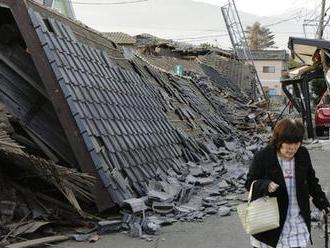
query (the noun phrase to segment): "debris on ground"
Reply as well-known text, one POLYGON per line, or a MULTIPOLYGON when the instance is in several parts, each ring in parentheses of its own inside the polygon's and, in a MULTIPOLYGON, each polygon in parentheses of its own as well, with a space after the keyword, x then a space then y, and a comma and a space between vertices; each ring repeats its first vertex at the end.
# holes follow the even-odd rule
POLYGON ((136 38, 138 43, 127 56, 128 50, 117 45, 96 31, 71 20, 30 0, 25 1, 13 0, 8 8, 0 7, 0 15, 6 17, 0 20, 0 29, 5 26, 11 30, 10 34, 1 33, 0 50, 0 242, 8 247, 28 247, 71 239, 81 242, 96 242, 104 235, 115 232, 127 232, 130 236, 150 239, 150 235, 160 235, 162 225, 169 225, 178 221, 199 222, 212 215, 229 216, 240 202, 246 201, 244 183, 247 166, 253 155, 268 140, 272 117, 268 110, 252 102, 246 85, 252 84, 247 76, 245 80, 233 76, 232 72, 238 68, 248 73, 248 69, 224 51, 184 50, 168 44, 150 44, 147 39, 136 38), (179 60, 186 65, 183 76, 174 73, 168 68, 174 68, 179 60), (221 60, 222 65, 209 62, 216 57, 221 60))

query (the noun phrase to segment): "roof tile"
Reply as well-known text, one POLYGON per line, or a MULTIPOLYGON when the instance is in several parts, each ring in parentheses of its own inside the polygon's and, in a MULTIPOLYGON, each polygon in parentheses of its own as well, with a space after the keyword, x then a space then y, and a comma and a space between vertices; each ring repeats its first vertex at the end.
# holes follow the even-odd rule
MULTIPOLYGON (((104 52, 77 41, 70 27, 56 20, 51 22, 54 27, 54 34, 46 30, 37 31, 40 40, 45 44, 44 49, 50 61, 54 60, 52 68, 72 113, 75 119, 76 125, 79 130, 101 179, 114 201, 119 204, 125 199, 131 197, 135 194, 129 185, 133 185, 140 195, 144 189, 145 180, 156 177, 158 162, 169 156, 172 148, 167 146, 173 142, 173 138, 168 140, 174 130, 167 121, 164 114, 160 114, 161 105, 155 98, 155 92, 151 90, 152 86, 135 72, 129 72, 114 66, 108 55, 104 52), (159 132, 163 132, 164 136, 160 135, 159 132)), ((34 21, 38 29, 40 20, 34 15, 34 21)), ((168 169, 165 163, 161 162, 162 170, 168 169)))

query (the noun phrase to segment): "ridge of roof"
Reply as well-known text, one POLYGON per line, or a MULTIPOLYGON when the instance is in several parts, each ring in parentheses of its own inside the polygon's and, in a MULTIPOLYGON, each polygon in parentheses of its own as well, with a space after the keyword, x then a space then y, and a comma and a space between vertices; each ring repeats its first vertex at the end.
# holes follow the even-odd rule
POLYGON ((274 50, 251 50, 252 58, 255 60, 286 60, 288 59, 288 55, 287 51, 283 49, 282 50, 278 50, 272 49, 274 50))
POLYGON ((102 34, 109 39, 118 44, 125 45, 131 45, 136 44, 137 40, 136 41, 136 37, 130 35, 123 32, 103 32, 102 34))

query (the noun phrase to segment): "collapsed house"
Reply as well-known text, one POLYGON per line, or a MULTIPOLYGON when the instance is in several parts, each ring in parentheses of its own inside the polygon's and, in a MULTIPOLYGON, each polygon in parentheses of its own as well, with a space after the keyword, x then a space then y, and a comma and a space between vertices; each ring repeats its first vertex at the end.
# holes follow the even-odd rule
MULTIPOLYGON (((2 151, 1 161, 15 161, 19 155, 21 163, 32 164, 36 175, 47 168, 50 174, 42 179, 54 178, 50 181, 68 200, 83 217, 87 216, 79 205, 82 198, 94 201, 99 212, 128 206, 131 212, 136 213, 149 208, 158 213, 171 213, 176 206, 178 219, 200 219, 211 213, 217 212, 215 200, 207 197, 225 195, 236 191, 242 194, 244 172, 239 166, 248 162, 266 134, 257 135, 257 131, 264 132, 269 118, 265 111, 250 103, 248 90, 251 83, 247 67, 232 58, 228 52, 220 51, 214 52, 171 48, 169 53, 168 46, 134 45, 134 39, 128 48, 122 47, 95 31, 31 1, 0 0, 0 100, 11 117, 3 118, 7 128, 0 127, 4 145, 14 146, 15 151, 2 151), (195 189, 201 189, 210 184, 204 200, 204 214, 197 206, 194 210, 180 207, 192 200, 195 189), (170 69, 177 64, 184 64, 185 75, 175 75, 170 69), (59 181, 64 177, 52 175, 64 170, 70 176, 65 184, 59 181), (74 180, 82 182, 70 191, 70 186, 74 180), (168 54, 162 54, 161 47, 166 48, 168 54)), ((126 222, 135 220, 126 215, 126 222)))

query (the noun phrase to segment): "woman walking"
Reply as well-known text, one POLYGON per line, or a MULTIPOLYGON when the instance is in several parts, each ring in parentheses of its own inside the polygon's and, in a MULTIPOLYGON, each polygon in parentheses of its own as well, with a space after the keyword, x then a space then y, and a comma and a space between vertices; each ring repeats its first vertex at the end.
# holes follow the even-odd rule
POLYGON ((251 236, 251 247, 264 248, 272 247, 277 248, 299 248, 306 247, 310 240, 311 226, 310 209, 309 198, 312 197, 313 202, 316 207, 326 213, 330 212, 330 204, 320 186, 311 162, 310 156, 306 148, 301 145, 303 140, 304 132, 304 126, 300 121, 289 119, 283 119, 275 126, 271 143, 266 147, 255 155, 247 176, 246 187, 249 191, 251 185, 254 181, 252 200, 268 195, 273 197, 277 197, 279 207, 280 223, 280 227, 275 229, 251 236))

